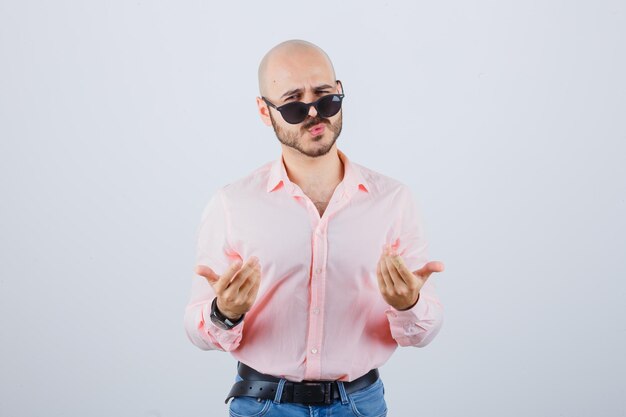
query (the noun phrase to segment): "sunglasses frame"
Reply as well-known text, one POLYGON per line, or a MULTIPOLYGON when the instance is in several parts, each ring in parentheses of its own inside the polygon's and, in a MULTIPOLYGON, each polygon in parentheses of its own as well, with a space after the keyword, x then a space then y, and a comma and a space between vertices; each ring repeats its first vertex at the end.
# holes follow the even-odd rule
MULTIPOLYGON (((338 96, 342 101, 345 95, 342 82, 339 80, 335 80, 341 87, 342 94, 337 93, 325 95, 314 101, 309 103, 300 102, 296 101, 277 106, 271 102, 263 96, 261 97, 265 102, 268 106, 272 107, 278 111, 285 122, 292 124, 299 124, 306 120, 306 116, 304 119, 299 122, 295 123, 290 122, 285 119, 282 113, 282 109, 286 106, 290 105, 294 103, 303 103, 306 107, 306 114, 309 112, 311 107, 314 107, 319 115, 318 103, 323 99, 330 96, 338 96)), ((331 116, 322 116, 325 117, 333 117, 331 116)), ((341 110, 341 106, 339 110, 336 114, 341 110)))

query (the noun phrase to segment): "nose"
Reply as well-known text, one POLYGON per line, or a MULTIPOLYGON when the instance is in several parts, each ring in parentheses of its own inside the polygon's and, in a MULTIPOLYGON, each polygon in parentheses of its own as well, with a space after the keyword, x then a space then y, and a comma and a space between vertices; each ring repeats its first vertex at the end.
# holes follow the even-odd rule
POLYGON ((309 113, 308 111, 309 116, 314 117, 316 117, 318 113, 314 106, 310 106, 309 109, 309 113))

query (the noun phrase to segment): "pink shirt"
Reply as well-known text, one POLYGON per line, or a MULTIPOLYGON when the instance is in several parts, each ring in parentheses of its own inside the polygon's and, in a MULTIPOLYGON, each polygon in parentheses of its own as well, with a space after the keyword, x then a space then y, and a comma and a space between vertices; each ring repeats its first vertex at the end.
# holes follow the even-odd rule
POLYGON ((258 257, 261 268, 261 283, 255 303, 242 322, 232 330, 221 330, 210 321, 210 306, 215 293, 204 277, 193 274, 190 300, 185 310, 184 323, 186 333, 191 342, 201 349, 229 351, 233 357, 261 372, 294 381, 311 380, 334 380, 351 381, 386 362, 398 346, 424 347, 435 337, 442 325, 443 309, 435 291, 432 274, 422 288, 418 303, 408 311, 398 311, 385 302, 378 287, 376 266, 385 243, 393 244, 410 270, 415 271, 429 261, 421 216, 410 189, 403 183, 352 162, 338 149, 344 165, 344 175, 321 218, 317 209, 297 184, 291 182, 287 176, 282 156, 261 166, 247 176, 222 187, 213 195, 203 212, 197 236, 197 263, 209 266, 220 276, 238 258, 245 262, 251 255, 258 257))

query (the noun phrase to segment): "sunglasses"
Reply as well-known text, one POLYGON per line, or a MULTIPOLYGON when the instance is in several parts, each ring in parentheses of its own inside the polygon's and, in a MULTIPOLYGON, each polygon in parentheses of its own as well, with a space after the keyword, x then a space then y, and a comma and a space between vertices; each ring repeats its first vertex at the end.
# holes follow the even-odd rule
MULTIPOLYGON (((341 109, 344 94, 330 94, 322 97, 315 101, 310 103, 298 102, 291 102, 280 106, 276 106, 263 96, 262 98, 267 104, 279 111, 286 122, 292 124, 299 124, 307 118, 311 106, 314 107, 319 115, 326 118, 331 117, 338 113, 341 109)), ((343 86, 339 80, 336 81, 342 86, 342 93, 343 91, 343 86)))

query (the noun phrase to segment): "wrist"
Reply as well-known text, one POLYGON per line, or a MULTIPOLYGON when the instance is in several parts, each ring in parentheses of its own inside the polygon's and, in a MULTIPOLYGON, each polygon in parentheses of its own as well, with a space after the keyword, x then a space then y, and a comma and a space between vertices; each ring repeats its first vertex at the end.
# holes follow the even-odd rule
MULTIPOLYGON (((226 330, 230 330, 234 328, 238 325, 243 322, 245 314, 242 315, 237 319, 232 318, 227 316, 217 308, 218 297, 215 297, 211 304, 211 308, 210 319, 215 325, 221 329, 226 330)), ((236 315, 232 315, 233 317, 236 315)))
POLYGON ((410 306, 402 309, 397 309, 396 307, 396 310, 401 311, 406 311, 412 309, 418 302, 420 298, 420 293, 418 293, 418 296, 415 302, 410 306))
POLYGON ((237 315, 230 312, 219 307, 219 297, 216 303, 216 310, 222 315, 233 321, 236 321, 243 316, 241 314, 237 315))

